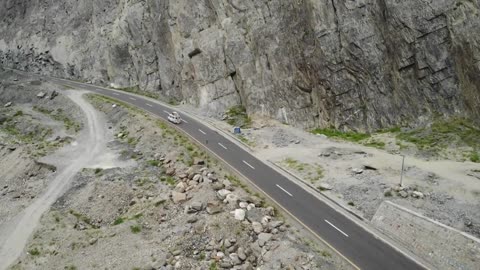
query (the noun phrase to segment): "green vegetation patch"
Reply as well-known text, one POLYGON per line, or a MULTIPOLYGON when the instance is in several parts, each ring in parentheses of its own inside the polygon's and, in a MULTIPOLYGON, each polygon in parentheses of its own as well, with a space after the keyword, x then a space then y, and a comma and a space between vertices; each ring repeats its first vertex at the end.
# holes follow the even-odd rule
POLYGON ((304 179, 309 181, 312 183, 314 183, 323 178, 324 174, 323 169, 319 164, 315 164, 315 166, 307 163, 303 163, 299 161, 292 158, 287 158, 280 162, 289 168, 301 173, 304 175, 304 179))
POLYGON ((244 136, 240 134, 240 135, 235 136, 242 142, 247 145, 251 147, 254 147, 255 145, 255 143, 244 136))
POLYGON ((352 132, 345 132, 333 129, 327 128, 319 128, 312 130, 311 133, 316 134, 322 134, 327 136, 328 137, 333 138, 337 138, 353 142, 359 142, 365 139, 370 138, 371 134, 352 132))
POLYGON ((77 218, 77 220, 80 220, 94 227, 96 227, 91 223, 91 219, 88 217, 82 214, 77 212, 72 209, 70 209, 69 212, 71 214, 77 218))
POLYGON ((239 126, 237 127, 247 128, 251 126, 252 122, 251 118, 248 115, 245 107, 241 105, 236 105, 238 106, 234 106, 227 110, 226 114, 227 116, 227 123, 228 123, 233 126, 239 126))
POLYGON ((138 138, 130 137, 128 137, 127 142, 129 145, 134 146, 138 143, 138 138))
POLYGON ((119 217, 114 221, 113 225, 118 225, 124 223, 125 220, 123 219, 125 218, 119 217))
POLYGON ((480 163, 480 156, 478 152, 472 152, 470 155, 470 161, 477 163, 480 163))
POLYGON ((171 186, 175 186, 176 184, 175 178, 171 176, 162 176, 160 179, 161 181, 166 183, 170 185, 171 186))
POLYGON ((158 167, 160 164, 161 163, 157 160, 149 160, 148 159, 147 164, 154 167, 158 167))
MULTIPOLYGON (((52 134, 52 129, 48 128, 42 126, 31 122, 26 122, 30 125, 28 129, 23 128, 22 130, 21 125, 25 124, 23 120, 21 121, 14 121, 15 118, 12 116, 3 119, 2 123, 0 123, 0 131, 1 131, 9 135, 6 139, 13 141, 20 141, 25 144, 35 145, 34 149, 29 150, 33 157, 39 157, 44 156, 52 150, 57 148, 65 143, 68 143, 69 139, 61 140, 50 141, 46 141, 46 138, 52 134)), ((23 112, 19 111, 15 113, 16 117, 20 117, 24 116, 23 112)))
POLYGON ((141 232, 141 226, 139 225, 132 225, 131 227, 130 225, 131 232, 135 234, 137 234, 141 232))
POLYGON ((67 90, 74 89, 76 88, 73 87, 65 84, 61 85, 67 90))
POLYGON ((137 213, 139 214, 135 214, 131 219, 136 220, 137 219, 141 219, 139 218, 143 217, 143 213, 137 213))
POLYGON ((453 118, 445 120, 437 120, 428 127, 420 128, 404 132, 397 134, 397 139, 409 142, 415 144, 420 150, 442 149, 450 147, 456 147, 467 146, 473 149, 470 159, 476 160, 477 159, 480 146, 480 129, 474 126, 471 121, 463 118, 453 118))
POLYGON ((81 129, 81 124, 75 121, 66 115, 64 114, 63 110, 59 108, 56 111, 41 107, 35 106, 34 105, 33 109, 44 114, 49 116, 53 119, 57 121, 63 122, 66 129, 69 130, 73 130, 75 133, 80 131, 81 129))
POLYGON ((237 177, 236 176, 227 174, 226 176, 225 174, 225 178, 231 182, 233 186, 239 187, 246 191, 247 193, 251 194, 251 192, 247 185, 244 183, 237 177))
POLYGON ((324 250, 320 252, 321 256, 329 258, 332 257, 331 253, 325 250, 324 250))
POLYGON ((365 146, 372 147, 380 149, 384 149, 386 144, 385 143, 385 142, 372 139, 364 143, 365 146))
POLYGON ((40 253, 39 249, 35 247, 36 248, 33 248, 29 249, 28 253, 33 256, 37 256, 41 254, 40 253))
POLYGON ((16 111, 16 113, 12 116, 14 117, 21 116, 25 115, 23 113, 23 111, 20 110, 16 111))
POLYGON ((169 105, 175 106, 179 105, 179 103, 176 99, 172 98, 169 98, 167 102, 169 105))
POLYGON ((212 261, 209 267, 209 270, 217 270, 218 268, 217 264, 214 260, 213 263, 212 261))

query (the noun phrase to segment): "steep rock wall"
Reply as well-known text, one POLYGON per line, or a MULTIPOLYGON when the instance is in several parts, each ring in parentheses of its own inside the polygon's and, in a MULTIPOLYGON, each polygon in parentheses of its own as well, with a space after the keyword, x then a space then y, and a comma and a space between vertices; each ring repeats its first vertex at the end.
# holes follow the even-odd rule
POLYGON ((436 115, 458 115, 480 120, 480 0, 201 0, 197 1, 181 0, 115 0, 93 1, 0 0, 0 65, 71 78, 81 78, 104 84, 120 87, 137 86, 144 90, 157 92, 166 97, 203 107, 213 115, 221 115, 227 108, 242 103, 251 116, 275 118, 303 128, 331 126, 363 130, 396 125, 424 123, 436 115))

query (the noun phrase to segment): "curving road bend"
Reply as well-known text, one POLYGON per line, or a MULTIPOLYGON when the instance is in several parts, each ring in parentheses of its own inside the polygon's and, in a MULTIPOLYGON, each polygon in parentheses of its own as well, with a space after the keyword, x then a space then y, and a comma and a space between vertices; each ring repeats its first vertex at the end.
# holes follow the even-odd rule
MULTIPOLYGON (((389 270, 412 270, 425 268, 405 255, 376 237, 302 188, 259 160, 249 153, 205 125, 186 115, 181 115, 185 122, 178 124, 178 128, 192 137, 215 154, 248 179, 310 230, 334 248, 352 264, 356 269, 389 270)), ((40 78, 47 79, 51 82, 87 90, 128 103, 156 115, 165 120, 171 111, 168 107, 139 96, 128 93, 62 79, 28 74, 40 78)))

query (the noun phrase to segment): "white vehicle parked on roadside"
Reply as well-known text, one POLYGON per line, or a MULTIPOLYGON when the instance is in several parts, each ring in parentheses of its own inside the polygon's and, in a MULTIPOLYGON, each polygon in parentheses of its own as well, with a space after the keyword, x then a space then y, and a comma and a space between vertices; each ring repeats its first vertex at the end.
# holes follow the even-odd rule
POLYGON ((168 120, 171 122, 176 124, 180 124, 182 121, 178 113, 177 112, 173 112, 168 115, 168 120))

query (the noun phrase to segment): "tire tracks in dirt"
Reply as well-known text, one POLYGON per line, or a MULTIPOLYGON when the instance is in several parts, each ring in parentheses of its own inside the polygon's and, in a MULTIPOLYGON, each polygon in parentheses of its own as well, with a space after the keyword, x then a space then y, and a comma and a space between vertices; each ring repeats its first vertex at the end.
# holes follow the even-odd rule
POLYGON ((79 134, 75 142, 60 149, 52 155, 42 159, 42 161, 56 166, 58 170, 54 176, 46 191, 14 218, 0 229, 0 270, 8 268, 22 253, 32 234, 39 223, 42 215, 49 210, 50 206, 68 189, 75 175, 83 168, 93 165, 100 168, 102 163, 109 164, 105 167, 117 167, 116 155, 107 149, 107 145, 109 138, 105 121, 103 117, 83 96, 86 92, 84 91, 66 91, 65 94, 77 105, 82 109, 86 120, 85 127, 79 134))

